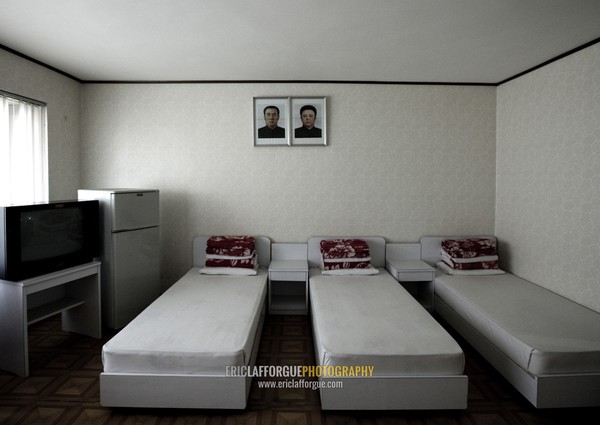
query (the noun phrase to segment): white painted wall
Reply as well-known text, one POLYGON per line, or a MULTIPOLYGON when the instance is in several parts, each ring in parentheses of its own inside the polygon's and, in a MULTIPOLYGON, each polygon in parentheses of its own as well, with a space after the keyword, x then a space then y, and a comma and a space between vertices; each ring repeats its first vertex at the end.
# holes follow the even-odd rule
POLYGON ((269 235, 276 242, 301 242, 316 234, 382 235, 390 241, 415 241, 425 234, 494 233, 500 238, 503 267, 600 312, 599 256, 600 166, 600 45, 594 46, 498 87, 306 84, 254 84, 84 85, 0 49, 0 89, 48 102, 50 189, 51 199, 75 198, 78 187, 156 186, 162 193, 163 285, 169 285, 191 265, 191 237, 201 233, 252 233, 269 235), (329 147, 252 147, 252 97, 257 96, 289 96, 328 96, 329 147))
POLYGON ((496 234, 502 242, 504 265, 516 274, 548 288, 595 310, 600 310, 600 43, 503 85, 498 89, 496 234))
POLYGON ((89 188, 110 187, 148 187, 161 189, 163 284, 172 283, 191 266, 191 238, 197 234, 263 234, 277 242, 304 242, 313 235, 381 235, 392 241, 416 241, 424 234, 494 233, 496 88, 491 87, 328 84, 85 84, 82 90, 82 185, 89 188), (328 147, 253 147, 253 100, 254 96, 327 96, 328 147))

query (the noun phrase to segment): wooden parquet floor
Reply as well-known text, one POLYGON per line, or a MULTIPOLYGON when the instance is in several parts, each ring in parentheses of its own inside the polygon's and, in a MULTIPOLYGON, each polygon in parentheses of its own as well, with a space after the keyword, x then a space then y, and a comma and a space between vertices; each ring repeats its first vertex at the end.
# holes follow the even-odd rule
MULTIPOLYGON (((29 329, 30 359, 31 377, 22 378, 0 370, 0 425, 16 424, 27 425, 31 424, 50 425, 66 424, 123 425, 188 425, 192 424, 215 425, 282 425, 287 424, 310 425, 383 425, 387 424, 428 425, 450 424, 455 425, 564 425, 597 424, 600 419, 600 408, 539 410, 534 408, 467 344, 449 329, 463 348, 467 357, 466 372, 469 377, 469 392, 468 409, 459 411, 327 412, 321 411, 318 391, 310 389, 260 389, 255 381, 250 392, 248 407, 242 411, 107 408, 99 404, 99 374, 102 369, 101 347, 115 332, 106 330, 101 340, 61 331, 59 316, 32 325, 29 329)), ((258 364, 271 365, 313 365, 314 359, 311 325, 308 316, 268 316, 262 336, 258 364)))

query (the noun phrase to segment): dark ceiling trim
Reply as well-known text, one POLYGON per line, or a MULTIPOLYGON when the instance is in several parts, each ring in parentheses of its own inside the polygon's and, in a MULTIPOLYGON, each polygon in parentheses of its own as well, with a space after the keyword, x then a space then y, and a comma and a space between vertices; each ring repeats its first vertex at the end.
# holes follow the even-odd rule
POLYGON ((435 85, 468 86, 496 86, 496 83, 449 82, 421 82, 399 81, 358 81, 354 80, 350 81, 340 80, 138 80, 85 80, 82 84, 268 84, 266 83, 281 84, 341 84, 358 85, 362 84, 367 85, 435 85))
POLYGON ((58 73, 62 75, 83 84, 84 81, 68 73, 31 57, 4 45, 0 44, 0 49, 4 50, 15 55, 41 66, 58 73))
POLYGON ((600 37, 564 53, 540 64, 506 79, 499 82, 495 85, 499 86, 522 76, 541 68, 546 66, 554 62, 564 58, 600 42, 600 37))
POLYGON ((1 49, 58 73, 82 84, 264 84, 268 83, 321 84, 353 84, 357 85, 361 84, 370 85, 432 85, 455 86, 499 86, 532 72, 554 62, 587 48, 600 42, 600 37, 566 52, 551 59, 508 78, 496 83, 454 82, 422 82, 400 81, 355 81, 333 80, 146 80, 83 80, 13 49, 1 44, 0 49, 1 49))

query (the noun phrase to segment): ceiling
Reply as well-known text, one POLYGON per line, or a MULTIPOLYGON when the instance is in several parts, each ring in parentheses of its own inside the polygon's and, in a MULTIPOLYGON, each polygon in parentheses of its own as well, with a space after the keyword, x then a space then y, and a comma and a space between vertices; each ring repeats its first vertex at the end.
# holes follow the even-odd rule
POLYGON ((0 0, 0 46, 33 59, 82 81, 315 81, 465 83, 496 84, 600 38, 600 0, 252 0, 0 0))

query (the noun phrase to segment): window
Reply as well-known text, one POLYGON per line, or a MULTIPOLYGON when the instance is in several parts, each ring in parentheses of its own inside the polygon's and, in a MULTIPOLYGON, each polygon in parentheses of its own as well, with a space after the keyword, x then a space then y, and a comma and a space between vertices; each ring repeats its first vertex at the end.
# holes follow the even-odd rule
POLYGON ((47 156, 47 132, 46 107, 44 103, 9 93, 0 91, 0 205, 21 204, 37 202, 43 202, 48 200, 47 156))

